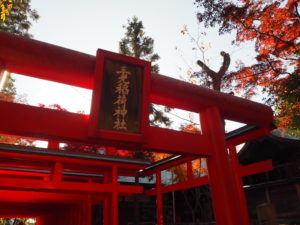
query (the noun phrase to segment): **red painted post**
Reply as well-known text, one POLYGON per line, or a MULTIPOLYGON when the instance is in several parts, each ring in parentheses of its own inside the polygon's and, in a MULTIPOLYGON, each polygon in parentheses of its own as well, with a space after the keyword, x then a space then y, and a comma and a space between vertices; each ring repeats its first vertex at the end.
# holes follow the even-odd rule
POLYGON ((109 211, 110 213, 109 201, 109 197, 107 196, 105 196, 103 202, 103 225, 110 225, 110 221, 111 217, 109 211))
POLYGON ((62 170, 63 166, 61 162, 56 162, 54 165, 54 167, 52 173, 52 180, 55 182, 60 182, 62 178, 62 170))
POLYGON ((56 140, 49 140, 48 143, 48 148, 51 149, 59 149, 59 146, 60 142, 56 140))
MULTIPOLYGON (((104 197, 103 204, 103 225, 110 225, 111 216, 110 211, 111 211, 110 208, 110 197, 109 195, 105 195, 104 197)), ((109 176, 108 178, 109 174, 107 172, 104 176, 104 183, 109 183, 109 176)))
POLYGON ((235 146, 231 145, 229 145, 229 151, 231 163, 233 170, 236 188, 238 192, 239 202, 240 203, 239 207, 241 211, 241 215, 243 220, 243 225, 250 225, 248 211, 247 204, 243 187, 242 179, 242 175, 239 170, 240 166, 238 159, 236 150, 235 146))
POLYGON ((156 175, 156 188, 157 192, 156 194, 157 214, 157 225, 163 225, 163 203, 161 189, 161 172, 157 172, 156 175))
POLYGON ((207 158, 207 163, 209 175, 209 179, 213 202, 215 218, 217 225, 242 225, 243 223, 241 215, 243 213, 239 207, 239 201, 238 194, 236 191, 236 187, 233 173, 230 164, 224 132, 223 121, 217 108, 213 107, 205 110, 200 114, 201 124, 203 134, 210 136, 212 144, 212 156, 207 158))
POLYGON ((88 198, 85 205, 86 209, 86 215, 85 222, 84 224, 88 225, 92 225, 92 202, 91 195, 88 195, 88 198))
POLYGON ((111 204, 112 208, 111 209, 111 221, 112 221, 111 225, 117 225, 119 224, 118 211, 118 192, 117 188, 118 182, 117 183, 118 175, 117 167, 113 166, 112 169, 112 174, 111 179, 113 191, 112 193, 111 204))
POLYGON ((106 147, 106 155, 110 155, 113 156, 117 153, 116 152, 117 149, 113 147, 106 147))
POLYGON ((36 217, 36 223, 34 224, 38 225, 42 225, 42 218, 40 217, 36 217))

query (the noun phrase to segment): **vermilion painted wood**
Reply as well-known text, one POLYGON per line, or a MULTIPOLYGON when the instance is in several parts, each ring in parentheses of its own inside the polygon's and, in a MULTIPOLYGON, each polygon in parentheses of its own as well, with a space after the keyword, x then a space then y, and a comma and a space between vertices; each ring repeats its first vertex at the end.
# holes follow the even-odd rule
POLYGON ((201 156, 207 156, 211 155, 211 143, 208 136, 203 135, 199 135, 172 130, 168 129, 164 129, 157 127, 149 127, 148 133, 148 137, 146 139, 146 144, 142 145, 142 149, 145 149, 153 151, 170 153, 175 154, 185 154, 201 156))
POLYGON ((90 55, 75 51, 65 48, 43 42, 30 39, 10 34, 5 32, 0 32, 0 59, 2 63, 8 71, 31 76, 38 78, 72 85, 80 87, 92 89, 93 85, 93 76, 95 69, 95 56, 90 55))
MULTIPOLYGON (((95 57, 68 49, 26 38, 17 36, 3 32, 0 32, 0 60, 8 71, 33 76, 39 78, 63 83, 91 89, 93 87, 94 73, 96 61, 95 57)), ((221 93, 174 79, 156 74, 152 74, 150 96, 152 102, 189 110, 198 112, 206 108, 214 106, 219 108, 223 118, 254 125, 263 126, 271 126, 273 118, 271 108, 261 104, 249 101, 233 96, 221 93)))
MULTIPOLYGON (((14 190, 41 191, 60 192, 65 191, 63 192, 82 193, 112 193, 113 191, 112 184, 108 183, 102 184, 93 183, 71 182, 67 182, 60 181, 62 182, 49 181, 32 179, 12 178, 1 178, 1 182, 0 185, 1 189, 10 190, 14 190)), ((143 186, 122 185, 118 185, 117 188, 118 193, 143 193, 143 186)))
POLYGON ((216 223, 219 225, 239 225, 244 224, 241 215, 241 210, 238 203, 239 199, 234 181, 234 175, 230 164, 225 137, 223 123, 222 119, 219 112, 217 108, 210 108, 200 113, 201 126, 203 134, 210 135, 211 139, 214 144, 212 148, 213 153, 211 157, 207 158, 207 165, 209 176, 210 189, 212 195, 214 212, 216 223))
POLYGON ((55 182, 60 182, 62 179, 62 163, 60 162, 56 162, 54 165, 54 167, 52 171, 52 180, 55 182))
POLYGON ((33 178, 36 177, 44 178, 46 177, 50 177, 50 174, 39 173, 31 172, 22 172, 16 171, 4 170, 0 170, 0 176, 3 177, 3 176, 10 177, 21 176, 33 178))
MULTIPOLYGON (((128 143, 120 136, 114 134, 115 141, 103 139, 96 140, 88 138, 88 130, 89 120, 88 116, 74 114, 44 109, 42 110, 27 106, 22 106, 10 103, 0 103, 0 121, 2 133, 69 142, 96 143, 123 148, 137 150, 143 149, 166 152, 200 155, 208 157, 207 161, 216 220, 218 225, 234 225, 247 224, 247 219, 243 214, 243 210, 240 206, 241 200, 240 184, 235 179, 240 179, 231 167, 227 150, 227 144, 233 145, 241 141, 257 137, 259 131, 226 143, 222 123, 223 119, 228 119, 265 128, 270 128, 272 123, 272 110, 266 106, 173 79, 152 73, 150 95, 151 102, 201 113, 201 123, 203 135, 193 135, 151 127, 144 144, 128 143), (158 140, 157 137, 165 137, 158 140), (22 116, 18 112, 22 112, 22 116)), ((73 85, 88 88, 93 88, 96 57, 52 45, 0 32, 0 65, 8 71, 73 85)), ((117 213, 114 208, 117 204, 117 192, 125 192, 132 193, 133 187, 122 186, 116 185, 116 170, 104 175, 104 180, 111 182, 102 184, 75 182, 66 182, 61 180, 62 165, 59 157, 51 159, 58 163, 54 167, 52 179, 48 178, 44 180, 13 178, 1 178, 0 187, 32 190, 51 191, 61 191, 79 193, 96 193, 104 192, 111 193, 111 206, 106 208, 106 220, 105 225, 112 224, 117 225, 117 213), (112 209, 112 213, 108 215, 108 208, 112 209), (107 220, 109 216, 111 220, 107 220)), ((70 209, 64 209, 62 213, 54 213, 46 218, 42 218, 40 223, 46 225, 55 224, 58 218, 65 224, 79 225, 84 224, 84 218, 89 216, 86 202, 70 209), (67 215, 75 214, 77 216, 70 219, 67 215)), ((161 185, 160 178, 157 185, 158 215, 158 225, 163 223, 162 212, 161 185)), ((33 159, 48 162, 44 157, 35 155, 33 159)), ((13 157, 17 154, 6 153, 6 156, 13 157)), ((115 169, 120 164, 113 164, 115 169)), ((178 183, 178 187, 183 185, 178 183)))
MULTIPOLYGON (((162 186, 161 191, 162 193, 166 193, 187 189, 209 184, 208 176, 204 176, 202 177, 196 178, 175 184, 168 185, 162 186)), ((247 176, 256 174, 270 171, 273 169, 272 166, 272 161, 270 160, 260 162, 245 166, 240 166, 237 171, 240 171, 241 176, 247 176)), ((156 195, 156 189, 152 189, 150 190, 145 190, 144 193, 147 196, 151 196, 156 195)))
POLYGON ((111 215, 112 225, 117 225, 119 224, 118 207, 118 181, 117 183, 118 176, 117 167, 112 167, 112 191, 111 196, 112 194, 111 201, 111 210, 112 214, 111 215))
POLYGON ((248 142, 262 137, 269 135, 271 129, 269 128, 261 128, 242 135, 235 138, 233 138, 227 141, 228 146, 236 146, 240 144, 248 142))
POLYGON ((92 211, 93 213, 92 209, 93 211, 92 204, 92 199, 91 195, 88 195, 88 199, 85 203, 85 205, 83 205, 83 208, 85 211, 86 216, 82 218, 84 224, 84 222, 87 224, 92 224, 92 211))
POLYGON ((240 210, 243 223, 243 225, 250 225, 250 221, 248 211, 246 199, 243 187, 243 183, 241 173, 240 169, 239 171, 240 166, 236 150, 235 146, 231 146, 233 145, 229 146, 229 153, 235 181, 234 185, 235 184, 239 200, 238 202, 240 210))
POLYGON ((100 166, 98 167, 105 166, 103 167, 118 166, 122 169, 122 167, 128 169, 128 168, 135 169, 141 169, 145 167, 146 166, 141 165, 131 164, 122 163, 118 163, 94 160, 88 160, 75 158, 65 157, 54 156, 44 155, 34 154, 20 153, 3 151, 2 152, 0 148, 0 156, 5 157, 16 157, 20 158, 21 157, 25 159, 40 160, 48 162, 61 162, 71 164, 76 164, 76 162, 79 166, 80 164, 90 166, 100 166))
MULTIPOLYGON (((31 192, 25 191, 5 190, 1 190, 0 193, 0 198, 2 202, 21 203, 46 203, 51 204, 55 203, 59 204, 60 203, 77 204, 87 199, 87 195, 85 194, 60 193, 39 192, 29 191, 31 192)), ((103 200, 104 197, 100 195, 94 195, 94 203, 98 203, 103 200)))
MULTIPOLYGON (((187 181, 176 184, 169 185, 165 186, 162 186, 162 193, 167 193, 169 192, 181 190, 195 187, 208 184, 208 177, 206 176, 204 177, 196 178, 192 180, 187 181)), ((245 166, 241 166, 237 169, 241 172, 241 176, 247 176, 259 173, 270 171, 272 170, 272 164, 271 160, 268 160, 245 166)), ((28 173, 13 171, 1 171, 1 174, 6 174, 12 176, 12 175, 33 176, 48 176, 45 174, 32 173, 28 173)), ((157 190, 153 189, 152 190, 148 190, 144 192, 146 196, 155 195, 156 195, 156 191, 157 190)))
MULTIPOLYGON (((0 170, 0 174, 13 176, 14 175, 19 175, 24 176, 45 178, 46 177, 50 177, 51 173, 26 171, 15 171, 21 169, 38 170, 42 170, 50 172, 52 169, 52 165, 36 166, 33 161, 23 162, 26 160, 21 161, 17 160, 11 163, 12 160, 9 160, 10 163, 5 163, 1 162, 0 165, 1 166, 0 170), (12 170, 8 168, 14 168, 17 170, 12 170), (32 163, 34 165, 29 165, 32 163)), ((108 167, 90 166, 89 167, 82 165, 87 168, 81 169, 79 163, 76 167, 76 164, 72 165, 68 164, 64 166, 64 171, 71 172, 83 173, 98 174, 105 175, 108 171, 108 167)), ((133 169, 131 168, 119 168, 118 174, 121 176, 136 176, 138 168, 133 169)), ((82 178, 77 176, 65 175, 62 178, 67 179, 73 178, 80 180, 86 180, 89 178, 82 178)), ((94 177, 94 178, 92 179, 99 181, 103 179, 94 177)), ((10 154, 11 157, 16 157, 16 155, 10 154)), ((45 163, 44 161, 40 161, 41 164, 45 163)), ((3 160, 7 161, 2 158, 3 160)))
POLYGON ((50 211, 48 210, 53 210, 53 205, 52 207, 47 204, 31 204, 31 208, 29 203, 19 203, 19 204, 7 202, 4 206, 4 204, 0 205, 0 218, 32 218, 45 214, 50 211))
POLYGON ((103 225, 110 225, 112 219, 111 212, 110 202, 109 197, 111 196, 105 196, 105 198, 103 202, 103 225))
POLYGON ((265 172, 270 171, 273 169, 272 164, 272 160, 267 160, 263 161, 255 163, 245 166, 241 166, 239 169, 239 170, 242 175, 243 176, 247 176, 251 175, 265 172))
POLYGON ((42 108, 31 106, 0 101, 0 133, 5 134, 12 134, 40 139, 58 139, 62 141, 78 142, 94 144, 103 144, 118 146, 116 147, 138 150, 148 150, 160 152, 168 152, 203 155, 210 155, 210 143, 208 137, 201 135, 197 135, 176 131, 154 127, 149 127, 149 129, 145 144, 131 143, 116 141, 109 141, 102 139, 94 139, 88 137, 88 116, 84 115, 42 108), (199 144, 201 148, 195 148, 199 144), (23 112, 21 117, 19 112, 23 112), (157 137, 164 137, 163 139, 157 137))
POLYGON ((49 140, 48 143, 48 148, 51 149, 59 149, 59 146, 60 142, 56 140, 49 140))
POLYGON ((162 192, 161 187, 162 189, 161 176, 161 172, 157 172, 156 175, 156 217, 157 225, 163 225, 163 205, 162 192))

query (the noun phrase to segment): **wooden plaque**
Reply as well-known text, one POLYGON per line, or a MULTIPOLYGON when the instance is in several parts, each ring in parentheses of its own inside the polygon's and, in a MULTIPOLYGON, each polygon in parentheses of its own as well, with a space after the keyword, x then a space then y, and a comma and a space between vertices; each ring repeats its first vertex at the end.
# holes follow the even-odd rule
POLYGON ((149 100, 150 78, 151 65, 149 62, 99 49, 97 53, 95 76, 92 102, 90 120, 90 136, 107 139, 120 139, 126 141, 142 141, 149 123, 149 100))

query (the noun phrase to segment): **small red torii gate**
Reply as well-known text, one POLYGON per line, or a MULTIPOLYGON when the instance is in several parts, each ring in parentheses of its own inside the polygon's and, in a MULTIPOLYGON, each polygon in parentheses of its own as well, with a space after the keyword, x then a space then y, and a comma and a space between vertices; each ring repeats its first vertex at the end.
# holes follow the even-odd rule
MULTIPOLYGON (((163 219, 161 207, 162 203, 161 194, 167 192, 209 183, 211 188, 215 217, 218 225, 249 225, 249 220, 240 176, 270 170, 270 161, 244 168, 238 164, 235 148, 236 145, 268 134, 272 127, 273 115, 272 110, 267 106, 174 79, 156 74, 146 74, 143 80, 150 79, 144 84, 146 97, 142 99, 144 107, 141 121, 144 129, 142 134, 123 134, 119 132, 108 132, 104 134, 91 135, 91 122, 100 122, 83 115, 6 102, 0 102, 0 133, 5 134, 44 139, 56 144, 60 142, 78 142, 88 144, 99 144, 132 150, 145 150, 184 155, 176 160, 167 163, 154 169, 145 170, 144 174, 151 173, 157 173, 157 189, 144 193, 148 195, 157 194, 157 224, 163 224, 163 219), (150 102, 200 113, 202 135, 196 135, 154 127, 149 127, 145 114, 150 102), (188 162, 197 157, 206 157, 209 176, 204 178, 194 179, 189 171, 188 177, 194 184, 188 182, 177 186, 165 187, 161 186, 160 171, 168 167, 184 162, 188 162), (224 119, 240 122, 253 126, 256 128, 226 140, 223 124, 224 119)), ((94 95, 100 91, 94 80, 102 81, 97 74, 103 67, 103 57, 143 66, 145 72, 149 71, 149 64, 134 59, 103 51, 97 57, 34 40, 0 32, 0 71, 6 70, 11 72, 90 89, 94 89, 94 95)), ((109 203, 113 209, 110 215, 110 221, 106 215, 105 225, 109 224, 118 225, 117 199, 118 193, 114 191, 109 203)), ((116 167, 112 167, 112 179, 110 184, 113 191, 117 185, 117 174, 116 167)), ((94 100, 91 114, 98 110, 94 100)), ((54 171, 62 171, 60 164, 56 164, 54 171)), ((59 183, 61 182, 61 175, 52 177, 59 183)), ((41 183, 41 188, 49 187, 53 184, 41 183)), ((12 181, 12 186, 18 184, 12 181)))

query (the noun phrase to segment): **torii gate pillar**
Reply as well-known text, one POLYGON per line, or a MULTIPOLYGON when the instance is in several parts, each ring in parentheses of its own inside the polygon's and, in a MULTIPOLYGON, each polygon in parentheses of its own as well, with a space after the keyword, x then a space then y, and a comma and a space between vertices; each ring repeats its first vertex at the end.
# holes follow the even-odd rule
POLYGON ((212 155, 207 158, 208 176, 213 200, 215 220, 218 225, 245 225, 249 224, 249 220, 244 222, 242 216, 246 213, 242 211, 246 208, 239 207, 239 203, 238 188, 235 184, 233 169, 230 163, 228 150, 225 138, 225 134, 223 125, 223 121, 217 108, 213 107, 206 110, 200 113, 201 126, 203 135, 207 135, 211 138, 212 146, 212 155))

